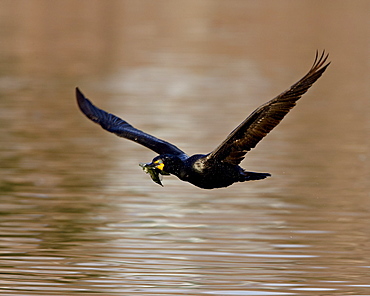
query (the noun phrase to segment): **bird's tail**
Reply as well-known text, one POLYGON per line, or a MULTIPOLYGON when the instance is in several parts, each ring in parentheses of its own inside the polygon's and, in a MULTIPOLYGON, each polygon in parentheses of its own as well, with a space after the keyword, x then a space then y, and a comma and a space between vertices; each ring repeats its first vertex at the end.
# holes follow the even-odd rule
POLYGON ((268 173, 260 173, 254 172, 244 171, 243 175, 243 179, 239 181, 242 181, 240 182, 246 181, 259 180, 264 179, 272 175, 268 173))

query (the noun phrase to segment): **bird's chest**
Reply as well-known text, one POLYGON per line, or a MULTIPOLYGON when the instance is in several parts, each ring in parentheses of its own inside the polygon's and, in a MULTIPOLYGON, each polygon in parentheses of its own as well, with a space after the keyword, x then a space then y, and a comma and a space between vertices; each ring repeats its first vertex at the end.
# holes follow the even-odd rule
POLYGON ((209 177, 212 173, 204 164, 204 163, 200 161, 196 161, 194 162, 188 162, 175 173, 181 180, 187 181, 193 183, 194 179, 196 181, 201 181, 201 180, 209 177))

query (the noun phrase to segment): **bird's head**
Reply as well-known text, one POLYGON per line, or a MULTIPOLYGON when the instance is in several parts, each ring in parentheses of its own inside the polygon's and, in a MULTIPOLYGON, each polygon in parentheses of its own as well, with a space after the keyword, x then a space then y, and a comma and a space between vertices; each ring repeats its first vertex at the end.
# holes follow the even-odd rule
POLYGON ((182 164, 182 161, 177 156, 167 155, 161 155, 154 158, 151 163, 141 163, 139 164, 143 169, 146 173, 150 174, 151 177, 154 182, 162 186, 163 186, 161 182, 161 175, 167 175, 174 174, 178 171, 182 164))

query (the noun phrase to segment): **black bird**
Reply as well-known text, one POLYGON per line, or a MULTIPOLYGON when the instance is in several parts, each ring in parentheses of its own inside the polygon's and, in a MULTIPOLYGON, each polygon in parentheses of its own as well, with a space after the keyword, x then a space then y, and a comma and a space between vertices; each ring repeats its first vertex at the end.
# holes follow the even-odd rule
POLYGON ((201 188, 208 189, 226 187, 238 182, 264 179, 271 174, 246 171, 238 165, 244 158, 246 153, 256 146, 284 117, 296 104, 301 97, 324 72, 330 63, 325 63, 328 57, 324 50, 320 56, 317 51, 313 65, 306 75, 284 92, 259 107, 253 112, 239 125, 227 137, 215 150, 207 154, 197 154, 189 157, 180 149, 174 145, 137 129, 125 121, 96 107, 76 88, 77 101, 80 109, 93 122, 100 124, 102 128, 119 136, 136 142, 160 154, 149 163, 140 165, 151 177, 153 181, 163 186, 160 179, 160 175, 174 175, 181 179, 201 188))

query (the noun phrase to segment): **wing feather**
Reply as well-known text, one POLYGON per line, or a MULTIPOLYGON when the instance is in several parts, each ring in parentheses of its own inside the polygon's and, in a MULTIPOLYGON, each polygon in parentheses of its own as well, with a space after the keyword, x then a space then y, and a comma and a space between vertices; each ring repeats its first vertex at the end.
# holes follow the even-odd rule
POLYGON ((76 88, 76 96, 79 108, 85 114, 87 118, 98 124, 104 129, 121 137, 131 140, 140 144, 150 149, 159 154, 172 154, 176 155, 185 154, 184 152, 174 145, 163 140, 159 139, 140 130, 135 128, 127 122, 118 117, 103 110, 93 105, 90 100, 86 98, 78 88, 76 88))
POLYGON ((222 161, 230 163, 235 165, 240 163, 244 158, 246 153, 256 146, 273 128, 277 126, 284 117, 296 104, 301 97, 323 73, 331 62, 324 65, 328 57, 324 50, 320 56, 317 50, 313 65, 306 75, 288 89, 273 99, 262 105, 253 112, 236 128, 232 131, 224 141, 213 151, 206 157, 206 162, 222 161))

